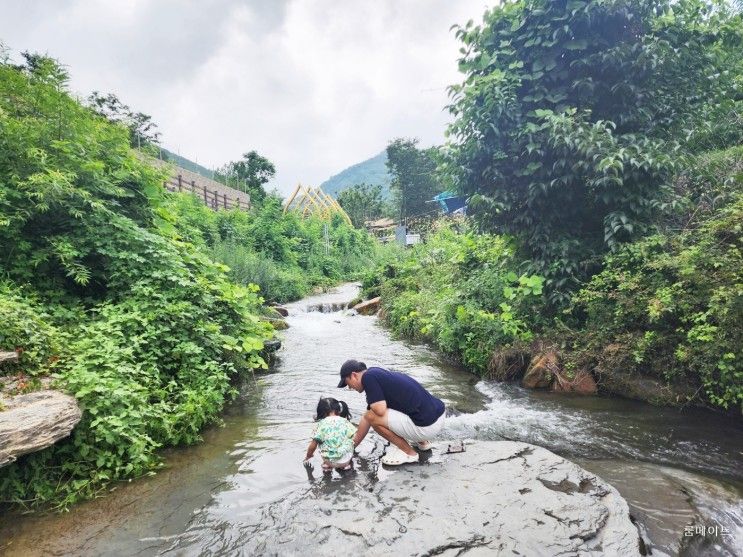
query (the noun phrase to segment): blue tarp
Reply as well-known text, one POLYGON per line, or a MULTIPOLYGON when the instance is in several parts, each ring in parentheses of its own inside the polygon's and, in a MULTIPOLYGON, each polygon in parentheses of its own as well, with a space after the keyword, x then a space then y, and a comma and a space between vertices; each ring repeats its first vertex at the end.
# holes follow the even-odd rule
POLYGON ((455 192, 445 191, 434 197, 433 200, 439 203, 444 213, 449 214, 456 212, 463 212, 466 207, 466 198, 462 196, 458 196, 455 192))

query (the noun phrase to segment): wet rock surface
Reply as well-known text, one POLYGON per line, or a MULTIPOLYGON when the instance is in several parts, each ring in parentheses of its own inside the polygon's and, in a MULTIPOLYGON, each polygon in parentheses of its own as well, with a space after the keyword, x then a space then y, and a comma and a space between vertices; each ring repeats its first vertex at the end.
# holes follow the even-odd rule
POLYGON ((614 460, 588 460, 579 459, 579 463, 602 477, 618 489, 628 502, 631 514, 640 524, 650 555, 666 556, 677 555, 713 555, 723 557, 735 557, 740 554, 739 548, 743 535, 743 486, 738 482, 727 482, 709 479, 697 474, 676 468, 654 465, 642 462, 626 462, 614 460), (647 505, 647 493, 652 493, 655 507, 647 505))
POLYGON ((362 302, 352 307, 360 314, 363 315, 371 315, 375 314, 378 310, 381 302, 381 297, 375 297, 375 298, 362 302))
POLYGON ((566 393, 574 393, 584 395, 595 395, 597 392, 597 385, 594 379, 590 373, 584 370, 579 370, 573 378, 569 378, 564 374, 559 372, 555 374, 554 380, 550 388, 551 392, 566 393))
POLYGON ((478 441, 467 445, 464 453, 444 454, 448 443, 437 443, 423 463, 379 470, 377 482, 367 486, 352 477, 361 473, 353 472, 342 479, 343 487, 333 493, 316 488, 269 505, 263 512, 262 527, 241 532, 238 546, 248 554, 298 554, 311 547, 313 553, 336 555, 341 546, 345 554, 453 555, 466 554, 553 555, 639 555, 640 539, 638 531, 630 519, 628 505, 615 489, 595 475, 543 448, 520 442, 478 441))
POLYGON ((545 388, 550 386, 556 373, 559 368, 558 355, 554 352, 548 352, 546 353, 537 355, 532 359, 526 372, 522 380, 522 386, 532 389, 545 388))
POLYGON ((45 448, 63 438, 67 437, 81 418, 82 413, 74 398, 58 391, 50 390, 44 390, 2 399, 4 410, 0 412, 0 466, 6 465, 16 460, 19 456, 45 448))
POLYGON ((282 317, 288 317, 289 313, 288 309, 282 306, 276 305, 270 307, 282 317))

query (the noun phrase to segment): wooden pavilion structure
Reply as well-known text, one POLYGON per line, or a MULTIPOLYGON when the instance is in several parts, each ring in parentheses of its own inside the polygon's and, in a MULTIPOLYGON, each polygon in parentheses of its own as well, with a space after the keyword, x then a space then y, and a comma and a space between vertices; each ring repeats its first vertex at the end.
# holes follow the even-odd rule
POLYGON ((352 224, 351 219, 336 200, 324 192, 320 187, 314 188, 298 184, 291 194, 284 203, 284 213, 291 210, 299 213, 304 217, 312 215, 316 216, 324 220, 330 220, 335 214, 339 214, 348 224, 352 224))

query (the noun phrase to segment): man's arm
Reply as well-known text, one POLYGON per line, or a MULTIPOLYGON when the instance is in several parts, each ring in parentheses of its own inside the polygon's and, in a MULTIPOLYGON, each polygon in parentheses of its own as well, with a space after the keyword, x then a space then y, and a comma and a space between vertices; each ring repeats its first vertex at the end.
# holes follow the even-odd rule
POLYGON ((354 446, 358 446, 367 434, 371 426, 371 422, 367 416, 370 411, 375 415, 381 418, 385 416, 387 412, 387 408, 386 401, 382 400, 374 403, 369 406, 369 411, 361 418, 355 435, 353 439, 354 446))

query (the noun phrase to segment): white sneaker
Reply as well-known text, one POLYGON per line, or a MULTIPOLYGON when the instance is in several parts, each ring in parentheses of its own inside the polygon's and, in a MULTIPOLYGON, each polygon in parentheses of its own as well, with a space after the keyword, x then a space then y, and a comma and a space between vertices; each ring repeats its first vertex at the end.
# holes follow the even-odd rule
POLYGON ((396 466, 409 463, 415 463, 419 461, 419 456, 417 453, 414 455, 409 455, 396 447, 391 446, 381 460, 382 464, 389 466, 396 466))

